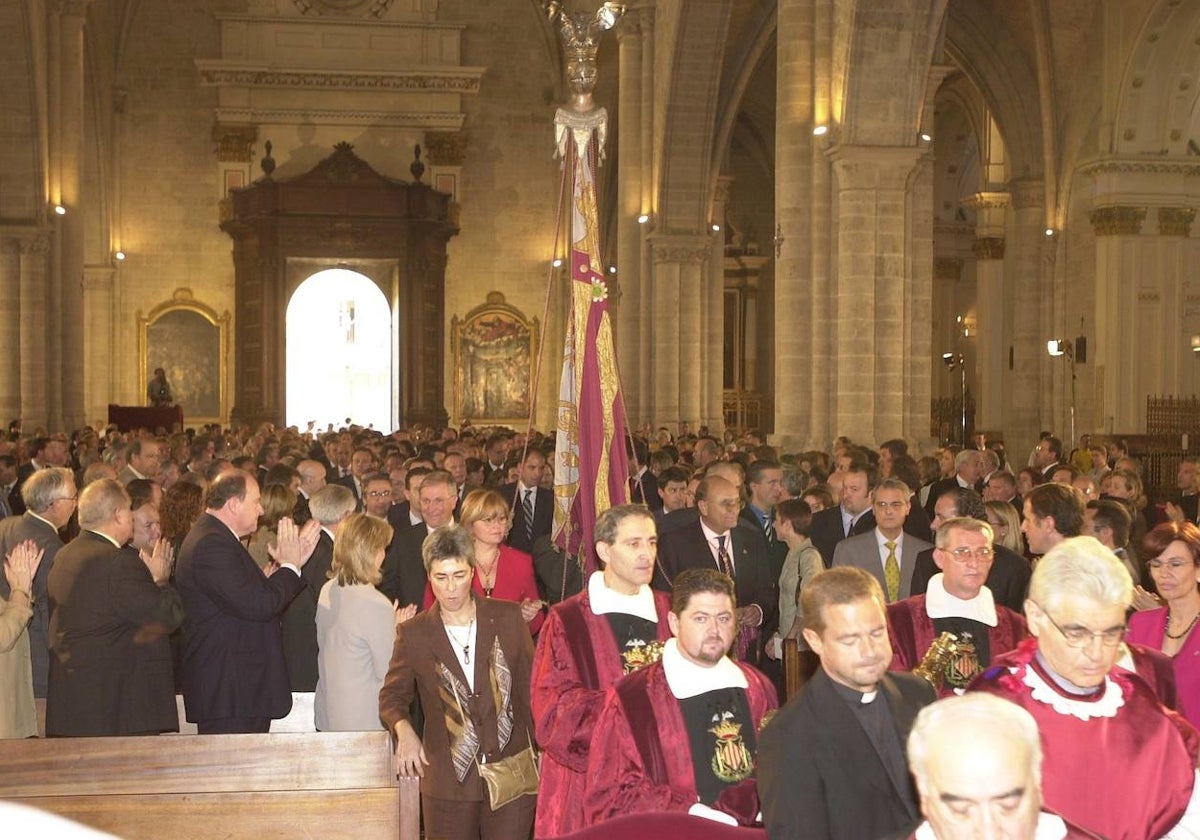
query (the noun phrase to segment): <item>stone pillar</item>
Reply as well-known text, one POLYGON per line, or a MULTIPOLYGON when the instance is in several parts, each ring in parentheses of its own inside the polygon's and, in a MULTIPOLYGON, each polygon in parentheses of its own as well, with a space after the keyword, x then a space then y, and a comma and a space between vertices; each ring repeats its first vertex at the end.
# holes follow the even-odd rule
MULTIPOLYGON (((908 228, 904 262, 907 281, 903 286, 903 321, 904 344, 903 388, 907 398, 902 423, 902 435, 906 440, 930 444, 930 409, 932 394, 932 371, 928 361, 932 354, 932 328, 927 321, 911 314, 931 311, 933 299, 933 274, 934 164, 932 150, 918 151, 917 163, 909 182, 905 212, 908 217, 908 228)), ((932 110, 932 93, 927 106, 932 110)))
POLYGON ((60 368, 52 372, 57 408, 50 420, 55 429, 69 429, 84 423, 84 331, 75 327, 83 322, 84 211, 81 187, 84 158, 84 26, 88 0, 60 0, 52 23, 59 32, 59 65, 50 67, 50 71, 59 75, 59 100, 49 122, 50 131, 59 134, 58 153, 56 190, 68 212, 60 219, 57 276, 54 280, 60 291, 60 308, 54 317, 62 327, 52 331, 57 333, 61 349, 60 368))
POLYGON ((6 236, 0 240, 0 347, 8 348, 7 357, 0 366, 0 418, 15 418, 20 416, 20 374, 23 351, 20 341, 20 282, 21 242, 19 238, 6 236))
POLYGON ((84 316, 81 330, 84 343, 87 348, 87 373, 83 403, 86 409, 86 418, 92 420, 106 418, 109 398, 115 391, 117 366, 114 341, 114 327, 119 323, 114 298, 114 281, 116 269, 110 266, 87 266, 84 271, 83 284, 83 300, 84 316))
MULTIPOLYGON (((655 10, 651 0, 637 8, 641 35, 641 115, 640 120, 642 161, 641 184, 641 211, 652 216, 656 209, 657 161, 654 151, 654 118, 655 88, 654 37, 655 10)), ((660 425, 666 419, 656 416, 657 403, 653 389, 654 377, 643 372, 651 371, 655 362, 652 350, 652 337, 655 331, 652 325, 643 320, 643 328, 638 338, 636 386, 640 414, 636 420, 660 425)), ((639 226, 640 260, 639 273, 639 308, 642 313, 659 313, 654 304, 659 297, 653 289, 653 258, 649 235, 653 229, 653 222, 639 226)))
POLYGON ((50 240, 49 235, 35 235, 20 242, 19 288, 20 302, 19 333, 21 353, 20 376, 20 417, 33 427, 50 423, 48 397, 51 374, 47 353, 49 340, 48 325, 53 319, 48 312, 48 280, 47 262, 50 240))
MULTIPOLYGON (((703 324, 704 343, 708 351, 702 354, 704 373, 701 424, 708 426, 711 433, 718 435, 724 430, 723 398, 724 388, 724 355, 723 350, 726 326, 724 322, 725 244, 726 209, 733 180, 732 176, 719 176, 714 196, 712 219, 723 227, 714 237, 708 263, 703 324)), ((757 356, 754 339, 749 337, 745 342, 748 368, 752 370, 757 356)))
POLYGON ((624 397, 628 419, 635 427, 643 418, 643 405, 636 380, 642 378, 639 365, 639 345, 645 332, 643 325, 645 311, 641 299, 641 227, 636 220, 644 212, 642 186, 645 156, 642 147, 642 51, 641 15, 635 10, 629 10, 618 25, 619 61, 618 146, 616 246, 617 287, 615 344, 619 368, 622 374, 624 397))
POLYGON ((921 152, 914 147, 838 146, 831 150, 838 192, 838 275, 834 304, 837 323, 833 427, 856 440, 872 442, 905 435, 905 407, 912 396, 905 392, 907 364, 911 348, 907 338, 907 322, 914 314, 905 310, 910 273, 909 217, 907 191, 921 152))
POLYGON ((1045 422, 1040 396, 1041 372, 1046 356, 1046 336, 1042 336, 1041 311, 1052 306, 1052 294, 1041 285, 1045 219, 1043 183, 1039 181, 1016 181, 1009 184, 1013 211, 1009 217, 1011 228, 1006 231, 1003 281, 1006 294, 1005 333, 1010 336, 1012 366, 1004 394, 1004 404, 1007 410, 1003 425, 1006 448, 1010 453, 1028 453, 1037 442, 1039 431, 1045 422))
POLYGON ((703 380, 702 355, 714 353, 720 357, 720 349, 709 348, 701 329, 701 314, 706 294, 707 278, 704 264, 711 252, 711 237, 704 234, 655 234, 650 238, 654 261, 653 284, 654 288, 653 373, 655 401, 654 422, 674 427, 681 421, 688 421, 695 428, 702 416, 701 385, 703 380))
POLYGON ((1005 192, 981 192, 972 196, 964 205, 976 211, 975 239, 973 249, 976 260, 978 353, 977 368, 979 392, 976 396, 976 429, 1003 430, 1005 403, 1003 386, 1007 364, 1007 346, 1004 327, 1005 288, 1004 284, 1005 218, 1011 197, 1005 192))
POLYGON ((775 208, 776 228, 774 284, 775 339, 774 442, 788 448, 828 447, 829 443, 813 418, 828 414, 830 395, 814 374, 814 345, 825 328, 821 309, 812 296, 820 293, 812 273, 813 245, 813 183, 814 159, 820 152, 812 132, 816 124, 814 89, 815 0, 777 0, 777 72, 775 156, 775 208))

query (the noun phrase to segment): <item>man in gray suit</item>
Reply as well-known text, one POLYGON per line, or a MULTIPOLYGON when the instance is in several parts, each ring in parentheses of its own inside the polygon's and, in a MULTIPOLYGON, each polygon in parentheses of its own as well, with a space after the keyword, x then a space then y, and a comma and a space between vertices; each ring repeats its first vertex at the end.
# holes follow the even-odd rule
MULTIPOLYGON (((19 516, 11 516, 0 522, 0 556, 7 556, 15 546, 27 540, 33 540, 44 553, 42 561, 32 582, 34 613, 28 632, 32 665, 34 696, 40 698, 46 697, 49 665, 49 613, 47 593, 49 575, 56 553, 64 545, 57 532, 67 524, 75 509, 77 493, 72 471, 62 467, 45 467, 31 474, 21 487, 21 496, 27 511, 19 516)), ((7 599, 11 594, 6 580, 0 577, 0 593, 7 599)))
POLYGON ((879 582, 889 603, 910 597, 913 573, 918 553, 933 548, 931 544, 904 532, 903 526, 910 509, 911 490, 905 483, 896 479, 886 479, 877 485, 872 494, 872 508, 877 524, 872 531, 847 538, 837 544, 834 553, 832 567, 853 566, 871 573, 879 582))

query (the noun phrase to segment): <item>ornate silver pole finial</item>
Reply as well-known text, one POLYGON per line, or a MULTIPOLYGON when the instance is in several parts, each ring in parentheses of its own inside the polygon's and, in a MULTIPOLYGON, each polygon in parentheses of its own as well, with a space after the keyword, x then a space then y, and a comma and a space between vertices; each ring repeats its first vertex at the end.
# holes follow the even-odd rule
POLYGON ((592 16, 585 13, 573 13, 563 9, 561 0, 543 0, 543 9, 550 21, 558 27, 559 35, 567 61, 566 76, 572 91, 572 98, 567 110, 582 114, 594 110, 593 92, 597 76, 596 58, 601 34, 614 27, 625 11, 625 4, 620 2, 605 2, 592 16))

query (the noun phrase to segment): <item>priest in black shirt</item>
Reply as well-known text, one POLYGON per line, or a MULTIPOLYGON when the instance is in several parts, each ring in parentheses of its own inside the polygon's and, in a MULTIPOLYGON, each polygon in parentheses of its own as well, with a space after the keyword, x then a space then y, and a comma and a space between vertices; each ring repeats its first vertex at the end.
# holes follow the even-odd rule
POLYGON ((751 666, 733 661, 727 656, 738 630, 733 580, 713 568, 688 569, 674 578, 669 623, 674 637, 664 645, 660 660, 620 680, 609 692, 595 728, 590 750, 584 807, 586 824, 595 824, 625 813, 672 811, 684 812, 733 825, 755 823, 759 809, 755 782, 757 734, 765 716, 778 705, 772 682, 751 666))

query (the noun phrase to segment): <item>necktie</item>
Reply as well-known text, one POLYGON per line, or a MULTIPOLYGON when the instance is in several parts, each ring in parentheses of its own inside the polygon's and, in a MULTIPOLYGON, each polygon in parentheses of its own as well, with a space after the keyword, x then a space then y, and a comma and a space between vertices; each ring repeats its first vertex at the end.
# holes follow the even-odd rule
POLYGON ((629 480, 629 501, 632 503, 638 501, 638 484, 637 479, 631 477, 629 480))
POLYGON ((889 552, 885 563, 884 574, 887 592, 887 599, 889 603, 898 600, 900 591, 900 573, 899 564, 895 554, 896 543, 888 540, 885 544, 889 552))
POLYGON ((732 579, 734 576, 734 571, 732 561, 730 555, 726 549, 726 535, 721 535, 717 537, 718 543, 718 561, 722 571, 732 579))
POLYGON ((775 541, 775 532, 773 526, 773 517, 768 514, 764 519, 764 533, 766 540, 769 544, 775 541))
POLYGON ((522 507, 523 511, 524 525, 526 540, 531 546, 533 537, 533 489, 526 489, 522 507))

